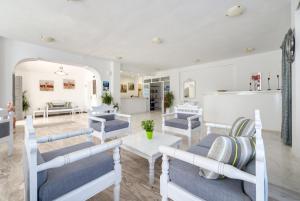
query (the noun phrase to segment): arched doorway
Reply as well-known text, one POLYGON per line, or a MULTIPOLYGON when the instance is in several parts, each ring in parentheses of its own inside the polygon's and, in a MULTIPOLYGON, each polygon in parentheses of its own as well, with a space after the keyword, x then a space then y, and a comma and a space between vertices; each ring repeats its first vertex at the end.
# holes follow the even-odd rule
POLYGON ((87 111, 91 106, 99 104, 100 98, 102 94, 101 76, 94 68, 87 66, 81 66, 72 64, 60 63, 42 60, 32 59, 27 59, 18 63, 14 69, 13 82, 13 94, 17 120, 24 118, 23 107, 23 96, 25 96, 29 102, 30 107, 26 112, 27 114, 31 114, 35 111, 42 110, 46 107, 46 104, 54 102, 63 102, 72 104, 73 107, 80 107, 83 111, 87 111))

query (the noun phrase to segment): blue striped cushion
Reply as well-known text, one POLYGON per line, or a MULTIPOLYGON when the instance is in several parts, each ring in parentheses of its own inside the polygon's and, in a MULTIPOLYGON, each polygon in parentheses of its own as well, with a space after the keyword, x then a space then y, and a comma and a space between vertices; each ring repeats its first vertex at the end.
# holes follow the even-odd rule
MULTIPOLYGON (((232 165, 240 169, 241 169, 254 157, 255 153, 255 138, 243 137, 242 137, 219 136, 221 137, 216 138, 216 139, 212 145, 207 155, 207 157, 223 163, 232 165)), ((204 177, 208 179, 215 179, 222 178, 224 177, 214 172, 204 169, 200 168, 200 170, 199 174, 204 177)))
POLYGON ((233 137, 237 137, 242 136, 247 137, 251 137, 255 135, 255 124, 253 120, 243 117, 238 117, 233 124, 230 132, 229 135, 233 137))

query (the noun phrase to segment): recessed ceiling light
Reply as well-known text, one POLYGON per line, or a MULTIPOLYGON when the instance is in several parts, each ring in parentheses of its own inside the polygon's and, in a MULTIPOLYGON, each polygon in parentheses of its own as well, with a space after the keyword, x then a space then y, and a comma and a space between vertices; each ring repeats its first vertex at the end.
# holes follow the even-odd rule
POLYGON ((247 48, 245 48, 245 52, 247 53, 251 53, 256 50, 254 49, 256 48, 249 47, 247 48))
POLYGON ((42 34, 41 39, 42 41, 48 43, 50 43, 55 42, 55 38, 54 38, 50 36, 43 36, 42 34))
POLYGON ((154 37, 153 39, 152 37, 152 43, 156 44, 160 44, 163 43, 162 39, 158 37, 154 37))
POLYGON ((236 5, 232 7, 227 10, 226 15, 226 16, 233 17, 242 15, 245 9, 242 5, 236 5))
POLYGON ((124 58, 121 56, 116 56, 117 61, 118 60, 122 60, 124 58))

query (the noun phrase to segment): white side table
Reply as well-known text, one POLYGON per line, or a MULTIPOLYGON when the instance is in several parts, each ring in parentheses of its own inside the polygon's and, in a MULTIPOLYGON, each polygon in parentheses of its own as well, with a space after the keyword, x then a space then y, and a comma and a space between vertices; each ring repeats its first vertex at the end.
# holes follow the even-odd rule
POLYGON ((149 164, 149 181, 150 185, 154 185, 154 181, 155 169, 154 170, 156 158, 157 159, 163 155, 159 152, 159 146, 163 145, 168 146, 179 148, 181 142, 181 138, 173 135, 163 134, 158 132, 154 132, 153 137, 153 139, 149 140, 147 138, 145 132, 140 132, 140 133, 127 136, 123 138, 122 139, 122 143, 121 148, 132 153, 144 158, 148 160, 149 164))
POLYGON ((34 111, 33 112, 33 117, 35 120, 36 114, 41 113, 43 114, 43 117, 45 120, 46 114, 45 110, 36 110, 34 111))

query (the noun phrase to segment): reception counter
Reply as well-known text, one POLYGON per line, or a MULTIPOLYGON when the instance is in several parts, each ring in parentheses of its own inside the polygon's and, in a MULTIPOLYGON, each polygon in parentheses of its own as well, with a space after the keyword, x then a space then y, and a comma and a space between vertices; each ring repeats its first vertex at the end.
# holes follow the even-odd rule
POLYGON ((121 98, 120 109, 121 113, 128 114, 130 114, 143 113, 148 111, 149 99, 141 97, 134 97, 130 98, 131 97, 127 98, 121 98))
POLYGON ((282 100, 281 95, 281 91, 236 91, 234 92, 223 92, 209 93, 205 94, 203 98, 204 120, 207 122, 214 122, 221 123, 232 124, 236 117, 242 116, 254 118, 254 109, 260 109, 261 114, 263 129, 268 130, 276 131, 280 131, 281 127, 281 107, 282 100))

